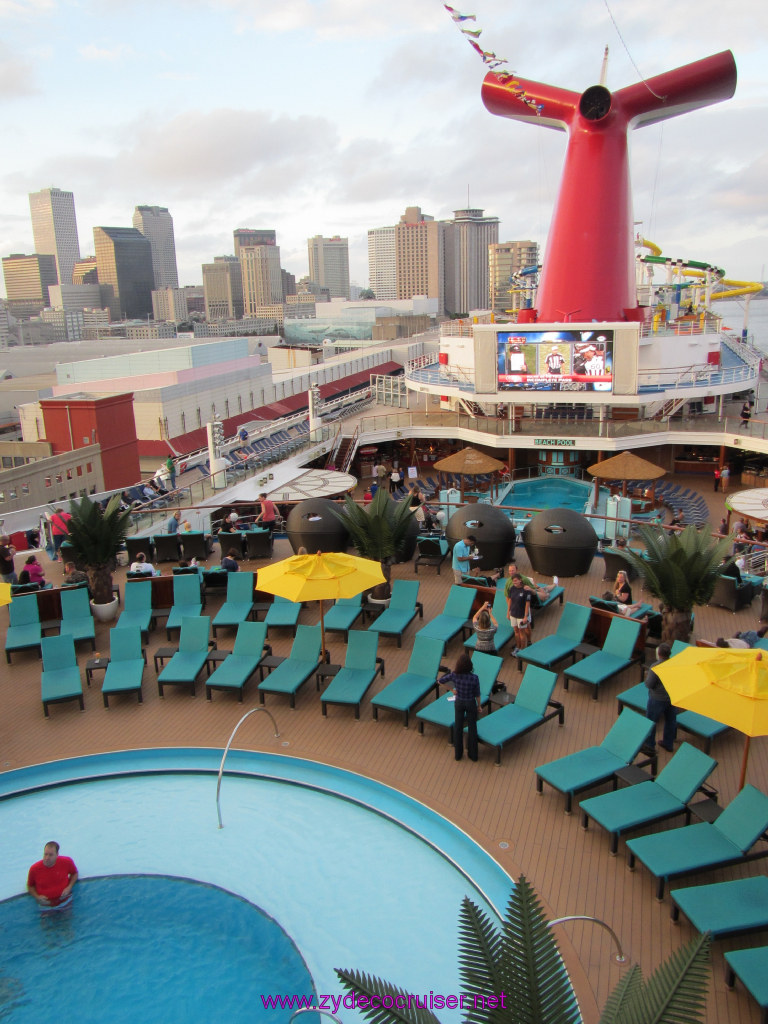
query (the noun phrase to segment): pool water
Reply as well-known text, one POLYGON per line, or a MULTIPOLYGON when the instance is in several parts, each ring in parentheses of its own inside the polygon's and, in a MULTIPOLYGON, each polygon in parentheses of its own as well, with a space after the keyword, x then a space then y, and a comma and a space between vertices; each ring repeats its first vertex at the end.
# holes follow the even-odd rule
MULTIPOLYGON (((395 790, 359 776, 318 763, 282 756, 231 750, 221 792, 224 829, 216 826, 216 773, 221 750, 176 749, 126 752, 75 759, 0 774, 0 897, 41 928, 45 917, 71 919, 77 927, 90 911, 90 886, 98 903, 100 886, 86 880, 108 876, 163 876, 207 883, 186 889, 189 904, 222 890, 238 909, 250 903, 251 920, 266 918, 285 936, 318 995, 343 993, 333 968, 355 968, 386 978, 410 992, 461 992, 457 961, 458 913, 465 894, 496 921, 506 902, 513 881, 487 853, 446 819, 395 790), (27 870, 50 838, 61 842, 61 852, 74 858, 83 883, 76 886, 71 910, 42 916, 29 896, 12 900, 24 891, 27 870)), ((139 946, 147 948, 141 971, 154 970, 154 959, 175 958, 168 932, 139 926, 138 932, 127 937, 112 962, 115 973, 122 967, 127 987, 144 985, 143 975, 133 969, 132 958, 139 946)), ((222 1020, 235 1024, 262 1018, 252 1001, 224 1014, 206 996, 208 968, 198 956, 184 952, 204 1015, 194 1019, 176 1005, 163 1021, 222 1020)), ((7 933, 0 937, 0 991, 14 996, 7 933)), ((256 984, 266 994, 295 994, 300 981, 269 977, 256 984)), ((71 1023, 58 1012, 21 1018, 8 1013, 9 1022, 53 1019, 58 1024, 71 1023)), ((441 1011, 441 1020, 458 1024, 462 1011, 441 1011)), ((230 943, 216 955, 226 959, 239 942, 234 932, 230 943)), ((363 1020, 360 1010, 345 1010, 344 1023, 363 1020)), ((86 954, 88 978, 98 956, 86 954)), ((144 879, 127 879, 127 885, 144 885, 144 879)), ((132 1021, 152 1019, 135 1013, 132 1021)), ((113 1021, 111 1014, 92 1018, 113 1021)), ((77 1014, 71 1024, 87 1019, 77 1014)))
POLYGON ((278 924, 250 903, 221 889, 184 879, 121 876, 86 880, 76 885, 76 897, 66 909, 41 913, 29 897, 17 897, 0 904, 0 1019, 19 1024, 39 1024, 45 1020, 61 1024, 170 1024, 176 1020, 191 1024, 254 1019, 271 1024, 284 1024, 288 1016, 282 1008, 265 1009, 259 996, 266 991, 313 995, 312 979, 296 947, 278 924))
POLYGON ((580 512, 584 512, 592 490, 591 485, 564 477, 548 478, 540 478, 515 482, 514 487, 504 497, 501 503, 504 507, 514 507, 518 509, 540 510, 554 508, 567 508, 580 512))

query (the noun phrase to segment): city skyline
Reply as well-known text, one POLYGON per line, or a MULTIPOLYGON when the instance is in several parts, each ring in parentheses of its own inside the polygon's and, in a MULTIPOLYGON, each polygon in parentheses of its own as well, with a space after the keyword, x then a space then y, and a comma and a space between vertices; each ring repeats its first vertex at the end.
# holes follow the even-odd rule
MULTIPOLYGON (((566 136, 495 118, 480 103, 484 67, 437 0, 374 7, 357 0, 290 0, 256 13, 244 0, 207 0, 190 8, 169 0, 150 6, 139 3, 129 24, 118 5, 64 5, 58 0, 19 0, 0 5, 0 79, 4 87, 5 137, 13 140, 0 179, 0 255, 34 252, 27 194, 53 185, 74 193, 84 257, 92 252, 92 227, 129 224, 138 205, 167 206, 174 219, 180 284, 200 284, 203 264, 233 251, 232 231, 241 226, 275 230, 284 268, 298 278, 308 273, 307 240, 316 235, 349 237, 350 277, 355 284, 368 285, 367 231, 395 224, 406 206, 419 206, 441 221, 474 206, 499 219, 499 241, 528 238, 538 241, 544 256, 566 136), (204 60, 191 59, 186 37, 204 48, 204 60), (137 34, 144 15, 152 14, 153 34, 137 34)), ((641 231, 672 258, 697 258, 723 267, 732 279, 758 279, 768 261, 768 229, 764 193, 768 116, 768 12, 737 0, 727 10, 709 0, 698 3, 694 17, 683 5, 586 0, 575 8, 558 0, 535 12, 497 0, 480 0, 465 10, 476 15, 484 47, 501 55, 519 75, 582 91, 599 79, 604 45, 610 45, 607 86, 614 89, 731 47, 740 77, 734 100, 634 133, 632 143, 634 210, 641 231)))

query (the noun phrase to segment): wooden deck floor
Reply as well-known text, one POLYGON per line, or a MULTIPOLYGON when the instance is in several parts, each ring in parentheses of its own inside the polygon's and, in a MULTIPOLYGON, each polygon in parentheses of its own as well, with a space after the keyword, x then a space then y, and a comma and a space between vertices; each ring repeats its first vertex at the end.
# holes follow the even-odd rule
MULTIPOLYGON (((367 698, 358 722, 351 711, 333 706, 323 718, 314 686, 304 687, 292 712, 285 700, 267 696, 267 704, 276 716, 281 735, 276 741, 264 716, 256 716, 240 733, 237 745, 323 761, 375 778, 420 799, 464 828, 514 876, 522 872, 535 884, 552 916, 593 915, 606 921, 619 936, 630 961, 637 961, 647 976, 661 959, 693 934, 688 924, 672 925, 668 902, 660 904, 654 899, 654 881, 641 867, 632 874, 626 869, 623 843, 617 857, 610 857, 607 837, 599 830, 582 831, 578 814, 564 815, 562 796, 547 789, 541 797, 535 793, 534 766, 601 740, 616 717, 615 695, 639 680, 635 666, 607 687, 596 703, 582 686, 565 692, 559 680, 555 695, 567 708, 564 729, 552 723, 527 735, 505 752, 501 767, 495 767, 493 752, 482 746, 479 763, 455 762, 444 735, 427 726, 425 736, 385 713, 374 723, 367 698)), ((3 770, 86 753, 138 747, 196 745, 223 748, 237 720, 258 699, 253 685, 242 706, 230 695, 216 693, 210 704, 199 685, 197 699, 171 688, 163 701, 158 697, 150 654, 166 640, 160 627, 150 637, 143 705, 130 698, 113 698, 109 711, 103 708, 97 680, 86 692, 84 715, 72 704, 53 706, 49 720, 43 717, 39 691, 40 663, 32 653, 15 654, 0 683, 3 713, 0 723, 0 765, 3 770)), ((558 927, 558 937, 587 1021, 592 1022, 625 968, 612 961, 612 941, 601 928, 579 922, 558 927)), ((715 946, 707 1021, 750 1024, 759 1020, 758 1009, 742 989, 725 990, 722 951, 750 943, 744 940, 715 946)), ((736 794, 742 737, 730 733, 716 741, 713 752, 719 763, 711 780, 726 803, 736 794)), ((721 608, 697 610, 695 636, 713 638, 755 625, 756 613, 747 609, 735 615, 721 608)), ((431 566, 422 568, 418 576, 426 620, 440 610, 453 578, 447 563, 439 577, 431 566)), ((368 698, 405 668, 418 618, 398 650, 394 640, 382 639, 379 652, 386 660, 386 678, 376 680, 368 698)), ((602 592, 602 559, 596 558, 588 575, 563 581, 567 600, 585 603, 589 595, 602 592)), ((752 745, 749 780, 768 791, 768 743, 758 740, 752 745)), ((534 640, 555 629, 560 612, 557 605, 538 615, 534 640)), ((521 680, 514 660, 506 656, 500 679, 514 692, 521 680)), ((344 660, 343 642, 335 633, 328 639, 332 662, 344 660)), ((280 630, 271 638, 276 653, 288 653, 291 636, 280 630)), ((716 523, 723 512, 723 497, 706 493, 716 523)), ((695 877, 703 882, 738 876, 739 868, 695 877)), ((395 566, 395 578, 413 578, 413 564, 395 566)), ((107 628, 99 627, 97 649, 108 651, 107 628)), ((317 621, 317 609, 307 605, 302 612, 302 622, 317 621)), ((291 554, 286 541, 276 542, 276 559, 291 554)), ((451 662, 460 651, 460 641, 454 639, 445 656, 451 662)), ((233 635, 219 632, 219 647, 231 646, 233 635)), ((205 611, 213 616, 222 599, 214 596, 205 611)), ((61 568, 47 564, 49 579, 57 581, 61 568)), ((4 636, 8 612, 0 612, 0 635, 4 636)), ((529 562, 519 547, 519 564, 524 570, 529 562)), ((83 648, 79 656, 81 667, 91 654, 83 648)), ((745 875, 763 870, 757 863, 745 875)), ((660 751, 661 764, 670 756, 660 751)))

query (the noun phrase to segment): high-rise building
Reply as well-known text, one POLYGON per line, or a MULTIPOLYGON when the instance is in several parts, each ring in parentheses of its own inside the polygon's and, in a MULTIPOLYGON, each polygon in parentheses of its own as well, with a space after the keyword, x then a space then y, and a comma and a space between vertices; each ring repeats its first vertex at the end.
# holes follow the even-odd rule
POLYGON ((317 235, 308 240, 309 272, 310 279, 322 287, 328 287, 331 298, 350 298, 350 289, 348 239, 335 236, 328 238, 317 235))
POLYGON ((72 284, 93 284, 98 283, 98 275, 95 255, 76 260, 73 270, 72 277, 72 284))
POLYGON ((490 308, 497 313, 524 307, 526 303, 527 282, 535 282, 535 275, 516 278, 523 270, 538 266, 539 258, 539 248, 537 243, 529 240, 490 244, 489 249, 489 268, 490 308))
POLYGON ((417 295, 438 299, 438 314, 444 313, 444 259, 443 224, 424 214, 419 207, 408 207, 395 228, 395 248, 397 291, 397 299, 410 299, 417 295))
POLYGON ((465 313, 475 310, 489 308, 489 279, 488 246, 498 242, 499 220, 495 217, 483 217, 483 209, 464 209, 454 211, 454 220, 444 222, 445 272, 445 311, 450 314, 465 313))
POLYGON ((369 286, 373 291, 377 300, 397 300, 397 276, 395 250, 395 226, 372 229, 368 231, 369 286))
POLYGON ((242 279, 244 316, 258 316, 257 311, 265 307, 283 303, 283 293, 279 246, 271 245, 241 246, 240 259, 242 279))
POLYGON ((73 193, 55 188, 48 188, 29 194, 29 199, 35 250, 37 254, 55 256, 58 281, 52 283, 71 284, 74 264, 80 257, 80 252, 73 193))
POLYGON ((233 256, 214 257, 214 262, 202 266, 203 287, 205 300, 205 318, 210 322, 226 319, 240 319, 243 315, 243 284, 240 260, 233 256))
POLYGON ((135 208, 132 222, 134 227, 150 241, 155 288, 178 288, 178 278, 173 221, 167 208, 141 205, 135 208))
POLYGON ((151 293, 154 286, 151 246, 149 241, 137 228, 119 227, 93 227, 99 284, 105 289, 104 300, 108 303, 112 318, 116 320, 123 318, 145 318, 152 313, 151 293))
POLYGON ((58 279, 55 256, 51 254, 12 254, 2 259, 3 272, 9 311, 15 316, 20 317, 36 316, 44 308, 50 305, 49 286, 57 285, 58 279))
POLYGON ((276 246, 276 231, 268 229, 253 229, 241 228, 233 231, 235 257, 239 259, 242 247, 247 247, 267 245, 276 246))
POLYGON ((177 323, 187 320, 188 310, 185 289, 167 287, 152 291, 153 317, 155 321, 167 321, 177 323))

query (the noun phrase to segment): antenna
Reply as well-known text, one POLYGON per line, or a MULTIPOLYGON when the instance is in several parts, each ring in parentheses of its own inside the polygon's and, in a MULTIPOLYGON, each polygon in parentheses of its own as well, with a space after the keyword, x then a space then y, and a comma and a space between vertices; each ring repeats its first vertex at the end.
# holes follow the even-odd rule
POLYGON ((607 72, 609 52, 609 48, 606 44, 604 51, 599 83, 601 86, 605 86, 607 76, 607 72))

